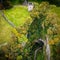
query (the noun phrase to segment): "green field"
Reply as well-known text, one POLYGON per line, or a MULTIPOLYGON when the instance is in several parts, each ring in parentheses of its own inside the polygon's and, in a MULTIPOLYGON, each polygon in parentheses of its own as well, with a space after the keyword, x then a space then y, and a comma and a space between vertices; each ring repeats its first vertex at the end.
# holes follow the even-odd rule
POLYGON ((26 6, 23 6, 19 5, 21 6, 18 5, 16 6, 14 6, 14 7, 10 9, 5 11, 5 14, 9 20, 11 20, 16 26, 20 26, 24 24, 27 19, 31 19, 30 16, 30 15, 26 6))

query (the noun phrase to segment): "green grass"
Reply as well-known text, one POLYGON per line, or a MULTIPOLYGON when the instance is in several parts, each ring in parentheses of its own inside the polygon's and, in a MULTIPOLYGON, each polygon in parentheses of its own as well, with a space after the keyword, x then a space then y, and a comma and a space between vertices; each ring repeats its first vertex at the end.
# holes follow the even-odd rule
POLYGON ((10 42, 8 41, 11 40, 11 26, 5 21, 1 15, 0 13, 0 44, 2 44, 6 42, 10 42))
MULTIPOLYGON (((13 8, 6 10, 4 10, 4 12, 7 18, 12 22, 18 27, 19 26, 24 25, 24 22, 25 24, 28 18, 30 20, 31 19, 30 15, 26 6, 16 5, 18 6, 14 6, 13 8)), ((1 18, 0 23, 0 45, 2 43, 9 42, 11 39, 11 35, 10 37, 11 33, 11 29, 12 29, 10 25, 6 22, 2 16, 0 15, 1 18)), ((27 38, 25 37, 27 36, 21 36, 23 37, 19 40, 23 41, 21 40, 22 38, 24 42, 27 38)))
POLYGON ((11 20, 16 26, 20 26, 24 24, 27 19, 30 18, 30 15, 26 6, 23 6, 19 5, 21 6, 18 5, 16 6, 11 9, 5 11, 5 14, 9 20, 11 20))

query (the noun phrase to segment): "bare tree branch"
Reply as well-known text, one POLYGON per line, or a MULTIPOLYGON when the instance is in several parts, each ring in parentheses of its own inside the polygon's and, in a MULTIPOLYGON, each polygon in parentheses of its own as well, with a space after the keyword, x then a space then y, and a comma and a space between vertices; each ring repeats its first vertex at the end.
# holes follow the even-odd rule
POLYGON ((37 53, 41 48, 41 47, 37 49, 36 48, 34 55, 34 60, 36 60, 37 53))

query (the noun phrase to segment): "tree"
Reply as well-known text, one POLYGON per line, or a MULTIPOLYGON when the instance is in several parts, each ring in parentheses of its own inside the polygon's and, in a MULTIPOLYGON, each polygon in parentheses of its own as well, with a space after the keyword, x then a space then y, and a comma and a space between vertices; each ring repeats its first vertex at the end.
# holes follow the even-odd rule
POLYGON ((36 3, 35 2, 36 5, 32 12, 31 11, 31 16, 33 19, 33 21, 30 26, 28 32, 28 39, 32 41, 36 39, 43 38, 43 33, 47 33, 45 32, 47 31, 43 32, 42 22, 45 20, 47 14, 45 13, 48 11, 49 5, 48 3, 43 3, 45 2, 41 3, 40 5, 36 3))
MULTIPOLYGON (((33 20, 29 28, 28 33, 28 38, 31 43, 32 47, 33 45, 33 41, 38 40, 36 39, 42 38, 44 41, 47 34, 49 38, 48 39, 50 40, 48 40, 51 46, 53 45, 57 45, 58 42, 59 44, 60 39, 59 34, 60 36, 60 31, 59 33, 60 27, 60 19, 59 21, 60 17, 59 19, 58 16, 50 10, 50 5, 46 2, 42 2, 40 5, 35 3, 36 5, 31 14, 31 16, 33 20), (54 44, 54 42, 55 42, 55 43, 54 44)), ((52 50, 52 49, 51 48, 51 50, 52 50)))

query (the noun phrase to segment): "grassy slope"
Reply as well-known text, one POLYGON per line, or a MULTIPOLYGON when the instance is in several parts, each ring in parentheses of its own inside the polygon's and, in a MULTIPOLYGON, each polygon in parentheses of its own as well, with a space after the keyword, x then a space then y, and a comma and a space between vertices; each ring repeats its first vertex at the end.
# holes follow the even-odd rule
POLYGON ((28 18, 30 18, 30 15, 27 9, 27 7, 23 6, 16 6, 11 9, 5 11, 5 14, 8 18, 10 20, 17 26, 23 25, 28 18))
POLYGON ((11 35, 10 31, 11 32, 10 28, 11 28, 7 22, 5 21, 1 15, 0 13, 0 44, 7 42, 10 40, 11 40, 10 33, 11 35))
MULTIPOLYGON (((20 26, 24 24, 29 17, 30 19, 30 15, 28 11, 27 12, 27 7, 23 6, 16 6, 11 9, 7 10, 4 11, 4 12, 7 18, 13 22, 16 26, 20 26)), ((11 39, 10 37, 11 33, 10 35, 11 31, 10 27, 11 29, 11 27, 2 17, 0 14, 1 19, 0 24, 0 44, 6 42, 7 42, 11 39)), ((24 38, 26 38, 25 35, 24 38)))
MULTIPOLYGON (((31 20, 30 13, 29 14, 28 10, 26 6, 17 5, 15 6, 11 9, 5 11, 5 14, 9 20, 10 20, 17 26, 23 26, 24 24, 24 22, 25 24, 28 19, 30 21, 31 20)), ((26 41, 27 39, 25 35, 23 35, 21 39, 18 40, 22 41, 26 41)))

